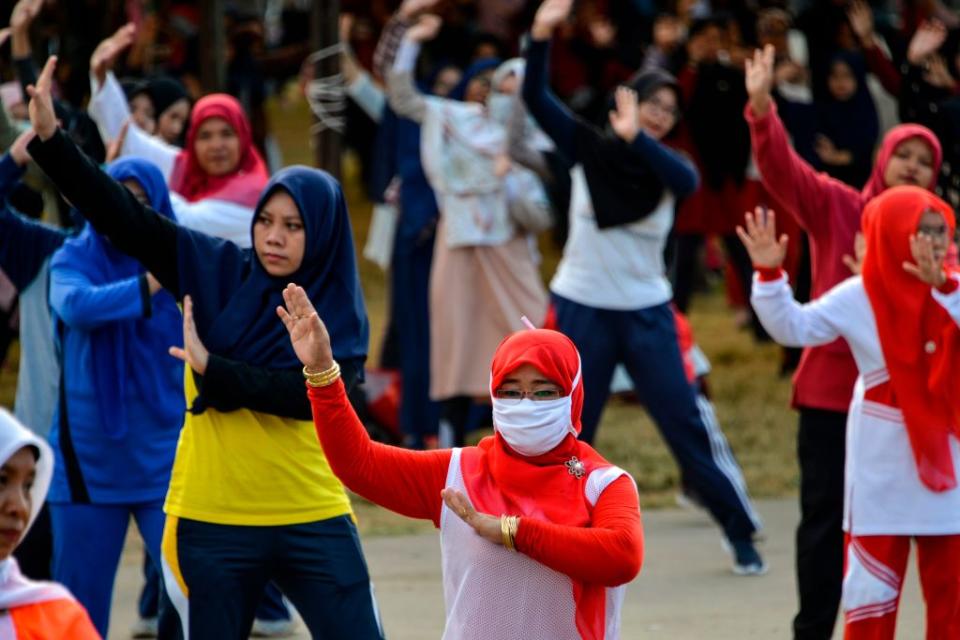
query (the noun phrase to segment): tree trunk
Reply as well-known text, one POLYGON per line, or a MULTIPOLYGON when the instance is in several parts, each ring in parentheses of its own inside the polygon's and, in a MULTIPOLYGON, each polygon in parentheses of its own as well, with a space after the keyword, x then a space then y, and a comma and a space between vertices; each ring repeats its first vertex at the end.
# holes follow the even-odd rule
MULTIPOLYGON (((329 117, 339 120, 342 116, 342 96, 339 100, 320 97, 320 104, 326 106, 327 120, 314 114, 314 134, 313 143, 316 163, 318 167, 327 171, 338 179, 340 178, 341 153, 341 132, 332 126, 329 117)), ((339 0, 322 0, 313 4, 311 43, 316 51, 325 52, 339 42, 339 0)), ((315 63, 314 78, 332 81, 340 72, 340 56, 334 53, 319 58, 315 63)))
POLYGON ((225 90, 226 84, 225 50, 226 50, 224 0, 205 0, 201 3, 201 19, 199 40, 201 51, 201 83, 205 93, 221 92, 225 90))

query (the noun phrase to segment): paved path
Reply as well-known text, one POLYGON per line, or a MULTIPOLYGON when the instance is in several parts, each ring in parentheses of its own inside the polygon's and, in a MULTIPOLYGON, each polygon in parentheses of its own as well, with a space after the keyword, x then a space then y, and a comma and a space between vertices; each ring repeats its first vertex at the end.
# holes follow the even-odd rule
MULTIPOLYGON (((729 560, 720 547, 719 534, 703 514, 679 510, 650 511, 644 514, 646 556, 642 574, 628 589, 623 618, 623 639, 700 639, 725 640, 789 638, 795 599, 793 568, 793 531, 798 517, 795 499, 759 501, 758 507, 766 525, 767 541, 760 547, 771 567, 764 577, 736 577, 729 572, 729 560)), ((432 535, 369 538, 363 544, 372 572, 387 634, 391 640, 419 640, 439 638, 443 627, 443 608, 438 536, 432 535)), ((138 543, 132 542, 125 553, 115 596, 111 640, 129 637, 127 631, 133 621, 134 605, 140 584, 138 543)), ((902 604, 897 639, 923 638, 922 603, 915 571, 910 570, 902 604)), ((308 638, 306 631, 295 637, 308 638)))

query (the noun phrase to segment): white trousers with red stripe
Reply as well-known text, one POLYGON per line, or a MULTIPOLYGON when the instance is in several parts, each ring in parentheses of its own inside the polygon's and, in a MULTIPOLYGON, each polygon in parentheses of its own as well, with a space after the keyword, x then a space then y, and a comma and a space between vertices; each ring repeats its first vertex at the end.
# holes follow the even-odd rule
POLYGON ((960 535, 924 536, 897 536, 887 535, 865 536, 848 535, 846 541, 845 572, 843 584, 843 605, 846 640, 885 640, 894 638, 898 605, 909 554, 911 539, 916 541, 919 576, 926 605, 926 638, 930 640, 948 638, 960 638, 960 535))

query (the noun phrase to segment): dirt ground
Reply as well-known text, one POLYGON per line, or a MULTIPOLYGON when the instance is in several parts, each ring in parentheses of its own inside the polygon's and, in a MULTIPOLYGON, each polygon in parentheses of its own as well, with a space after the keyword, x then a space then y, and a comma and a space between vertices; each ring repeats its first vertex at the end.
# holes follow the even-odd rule
MULTIPOLYGON (((628 589, 622 621, 624 640, 653 638, 733 640, 789 638, 795 599, 793 563, 793 531, 798 518, 796 499, 761 500, 757 505, 766 525, 766 539, 761 548, 771 570, 763 577, 735 577, 729 570, 729 559, 721 549, 719 533, 704 514, 676 509, 649 511, 644 514, 646 553, 642 573, 628 589)), ((364 548, 372 574, 387 636, 392 640, 420 640, 441 637, 444 618, 438 536, 423 535, 365 538, 364 548)), ((116 588, 110 639, 125 639, 134 620, 136 598, 141 584, 139 540, 132 538, 126 549, 116 588)), ((911 567, 902 601, 897 638, 906 640, 923 638, 922 600, 915 570, 911 567)), ((310 638, 303 627, 295 638, 310 638)))

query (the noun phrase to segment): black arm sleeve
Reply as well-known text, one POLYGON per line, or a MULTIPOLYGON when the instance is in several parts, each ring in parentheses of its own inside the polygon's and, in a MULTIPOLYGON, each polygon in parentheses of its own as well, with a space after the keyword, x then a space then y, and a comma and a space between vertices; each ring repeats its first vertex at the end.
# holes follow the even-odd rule
POLYGON ((59 128, 55 135, 45 141, 36 136, 28 147, 30 155, 49 177, 69 202, 78 209, 97 231, 106 236, 118 249, 135 258, 170 292, 177 298, 181 298, 177 257, 177 224, 139 202, 130 191, 114 180, 89 159, 59 128))
POLYGON ((35 85, 37 81, 37 72, 35 63, 31 55, 21 58, 15 58, 12 60, 15 72, 20 83, 23 94, 26 98, 29 94, 26 88, 31 85, 35 85))
MULTIPOLYGON (((300 420, 312 420, 312 410, 304 386, 304 379, 301 368, 285 369, 280 370, 257 367, 211 354, 203 377, 194 372, 194 378, 203 400, 203 405, 221 412, 229 412, 243 408, 262 413, 300 420)), ((352 359, 341 363, 341 375, 348 391, 357 383, 363 360, 352 359)))

